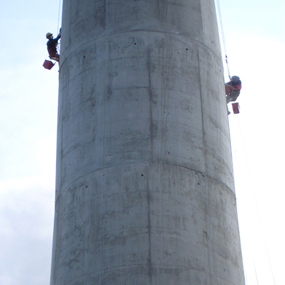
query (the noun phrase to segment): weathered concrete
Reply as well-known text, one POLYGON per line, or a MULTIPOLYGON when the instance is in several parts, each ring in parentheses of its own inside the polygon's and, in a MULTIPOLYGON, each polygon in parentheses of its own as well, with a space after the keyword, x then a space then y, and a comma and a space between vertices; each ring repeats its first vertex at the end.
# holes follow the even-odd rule
POLYGON ((94 0, 70 1, 64 0, 63 12, 59 102, 57 166, 55 221, 51 281, 52 285, 91 284, 138 284, 177 285, 192 284, 244 284, 234 189, 230 143, 220 52, 214 4, 212 0, 94 0))

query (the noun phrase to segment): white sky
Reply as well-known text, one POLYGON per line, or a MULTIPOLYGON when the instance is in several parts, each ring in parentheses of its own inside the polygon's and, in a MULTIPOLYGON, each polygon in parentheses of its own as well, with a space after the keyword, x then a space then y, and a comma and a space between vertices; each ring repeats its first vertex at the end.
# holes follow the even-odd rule
MULTIPOLYGON (((28 1, 14 0, 1 3, 0 18, 1 43, 0 84, 0 230, 0 285, 41 285, 49 284, 51 249, 53 226, 55 165, 58 77, 57 66, 49 72, 42 67, 43 61, 47 58, 45 33, 49 31, 56 34, 59 24, 58 20, 59 0, 32 0, 28 1)), ((255 1, 242 0, 236 1, 220 0, 227 51, 231 75, 239 75, 243 83, 243 87, 239 100, 242 112, 238 115, 231 114, 229 118, 231 133, 239 218, 246 280, 247 285, 258 285, 285 284, 284 264, 285 248, 285 232, 284 225, 285 209, 283 205, 285 198, 284 173, 285 147, 284 123, 285 93, 284 89, 285 43, 285 0, 255 1)))

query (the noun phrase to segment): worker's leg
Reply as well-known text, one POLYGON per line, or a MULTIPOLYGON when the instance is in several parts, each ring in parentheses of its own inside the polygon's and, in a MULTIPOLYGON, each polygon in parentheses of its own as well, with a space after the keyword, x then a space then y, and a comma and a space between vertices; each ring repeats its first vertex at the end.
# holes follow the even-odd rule
POLYGON ((230 94, 229 97, 230 95, 230 101, 236 101, 240 93, 240 90, 238 89, 233 89, 230 94))
POLYGON ((231 100, 231 99, 230 95, 226 95, 226 103, 228 104, 231 100))
POLYGON ((56 61, 59 62, 60 56, 57 54, 50 54, 49 58, 50 56, 50 60, 51 59, 56 61))

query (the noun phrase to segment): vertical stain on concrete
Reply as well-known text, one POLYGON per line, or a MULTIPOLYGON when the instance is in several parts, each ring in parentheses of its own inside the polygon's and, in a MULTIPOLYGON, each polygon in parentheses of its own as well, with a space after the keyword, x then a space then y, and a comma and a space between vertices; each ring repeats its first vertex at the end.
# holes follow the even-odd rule
POLYGON ((147 175, 147 203, 148 209, 147 207, 148 215, 148 241, 149 245, 148 252, 148 260, 147 265, 148 263, 148 268, 149 284, 152 285, 152 245, 151 226, 151 199, 149 185, 149 175, 147 175))
POLYGON ((153 163, 154 155, 153 150, 154 152, 153 146, 154 140, 153 142, 154 136, 153 137, 154 130, 153 111, 153 101, 152 78, 152 72, 151 51, 151 47, 148 47, 147 50, 147 63, 148 81, 148 85, 149 103, 149 119, 150 137, 150 142, 151 150, 150 148, 151 154, 151 160, 153 163))

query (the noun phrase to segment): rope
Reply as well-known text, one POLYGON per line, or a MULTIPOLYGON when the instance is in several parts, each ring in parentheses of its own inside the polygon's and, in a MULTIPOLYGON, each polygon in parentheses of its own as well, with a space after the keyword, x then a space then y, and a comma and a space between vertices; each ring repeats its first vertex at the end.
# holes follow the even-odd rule
POLYGON ((59 32, 59 26, 61 11, 61 0, 59 0, 58 16, 57 31, 57 35, 59 32))
MULTIPOLYGON (((259 226, 261 226, 261 224, 259 212, 254 189, 253 182, 250 169, 249 167, 249 163, 245 146, 243 135, 240 123, 238 116, 237 117, 238 126, 239 132, 239 136, 241 140, 241 142, 243 154, 245 158, 247 172, 249 176, 250 184, 250 188, 253 199, 255 203, 255 205, 259 220, 259 226)), ((259 281, 256 267, 255 256, 253 252, 252 244, 252 240, 250 236, 251 254, 253 260, 253 264, 256 284, 259 285, 259 281)))
POLYGON ((218 22, 222 39, 223 48, 225 56, 225 60, 227 68, 228 76, 231 81, 231 79, 229 65, 228 60, 226 46, 225 36, 224 31, 222 19, 222 15, 221 11, 220 4, 219 0, 216 0, 216 5, 218 13, 218 17, 219 21, 218 22))
MULTIPOLYGON (((240 124, 239 116, 235 116, 237 117, 238 126, 239 130, 239 136, 241 140, 242 148, 243 153, 245 158, 247 172, 249 176, 250 183, 250 187, 248 188, 252 191, 251 192, 255 205, 255 207, 258 219, 258 224, 260 228, 262 239, 267 257, 267 259, 269 266, 270 271, 274 285, 276 284, 272 266, 270 258, 266 241, 263 227, 262 226, 261 217, 259 209, 257 202, 255 189, 250 169, 249 165, 249 161, 248 159, 244 141, 244 137, 242 132, 242 128, 240 124)), ((255 276, 258 285, 258 275, 256 269, 254 257, 253 257, 255 276)))
MULTIPOLYGON (((59 0, 58 15, 57 31, 57 34, 59 34, 59 28, 60 30, 59 26, 60 22, 61 10, 61 5, 62 7, 61 2, 63 1, 59 0)), ((58 53, 60 53, 60 41, 58 44, 58 48, 56 49, 58 49, 58 53)))
POLYGON ((225 55, 225 60, 227 68, 228 76, 231 81, 230 68, 229 70, 228 58, 226 54, 225 55))

